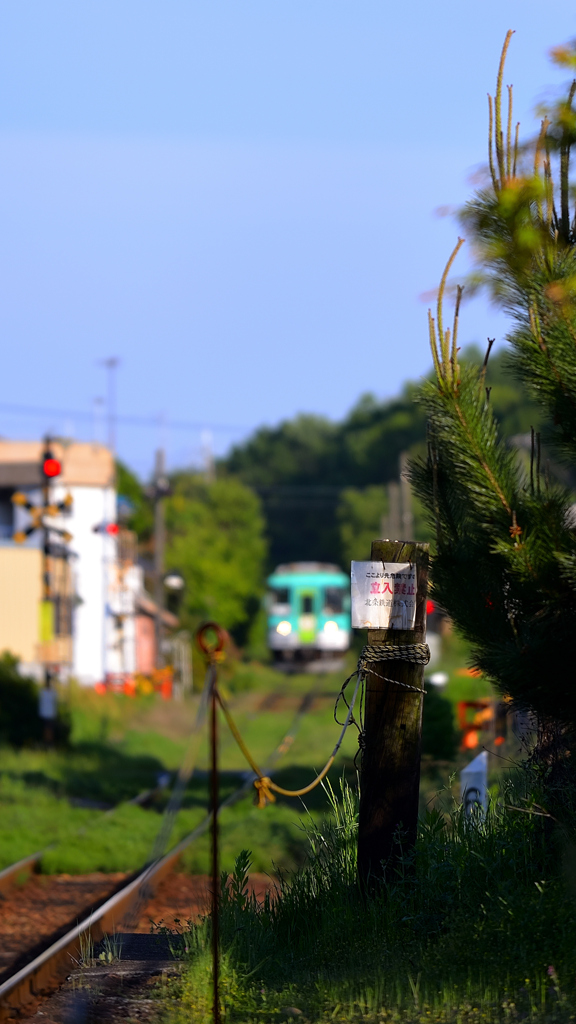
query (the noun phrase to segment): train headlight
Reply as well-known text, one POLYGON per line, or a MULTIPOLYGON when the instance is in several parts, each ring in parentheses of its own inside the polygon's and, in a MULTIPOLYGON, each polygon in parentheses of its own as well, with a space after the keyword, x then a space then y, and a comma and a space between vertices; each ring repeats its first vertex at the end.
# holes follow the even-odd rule
POLYGON ((291 623, 287 620, 284 620, 277 624, 276 632, 283 636, 287 636, 291 633, 292 629, 291 623))
POLYGON ((332 620, 328 620, 324 625, 323 630, 326 634, 330 635, 334 635, 339 631, 339 627, 336 621, 332 620))

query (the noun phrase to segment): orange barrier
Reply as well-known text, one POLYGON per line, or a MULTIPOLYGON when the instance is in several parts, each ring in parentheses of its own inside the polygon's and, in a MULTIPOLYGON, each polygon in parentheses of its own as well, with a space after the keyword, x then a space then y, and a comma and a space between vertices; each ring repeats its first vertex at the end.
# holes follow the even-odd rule
POLYGON ((458 726, 462 733, 461 750, 473 750, 479 743, 479 732, 492 727, 495 715, 494 702, 488 698, 457 702, 457 716, 458 726))
POLYGON ((108 673, 104 681, 96 683, 94 687, 95 691, 100 694, 111 693, 118 693, 132 697, 154 693, 159 693, 162 699, 167 700, 171 699, 173 694, 173 681, 174 671, 171 665, 156 670, 150 675, 127 673, 108 673))

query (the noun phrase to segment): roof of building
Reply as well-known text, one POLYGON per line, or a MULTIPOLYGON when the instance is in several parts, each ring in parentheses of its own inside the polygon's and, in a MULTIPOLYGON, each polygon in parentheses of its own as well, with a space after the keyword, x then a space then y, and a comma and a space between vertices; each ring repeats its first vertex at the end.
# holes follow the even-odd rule
MULTIPOLYGON (((155 618, 158 613, 158 606, 146 592, 141 592, 137 595, 136 602, 137 606, 140 611, 149 616, 155 618)), ((166 609, 160 609, 160 616, 163 623, 169 628, 177 628, 179 624, 178 618, 166 609)))
MULTIPOLYGON (((95 443, 70 441, 54 441, 49 444, 53 455, 62 463, 62 474, 55 481, 68 486, 93 486, 106 487, 114 485, 115 471, 113 453, 103 445, 95 443)), ((43 477, 41 471, 41 458, 46 444, 41 441, 17 441, 0 439, 0 486, 9 487, 37 486, 43 483, 43 477)))

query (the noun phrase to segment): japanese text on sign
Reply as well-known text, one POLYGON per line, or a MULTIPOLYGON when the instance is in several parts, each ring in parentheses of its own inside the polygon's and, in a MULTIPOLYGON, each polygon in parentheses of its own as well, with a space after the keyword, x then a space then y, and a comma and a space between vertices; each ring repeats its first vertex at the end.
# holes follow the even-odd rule
POLYGON ((387 563, 375 561, 352 561, 351 569, 352 628, 382 628, 413 629, 415 620, 417 581, 415 564, 410 562, 400 563, 387 563))

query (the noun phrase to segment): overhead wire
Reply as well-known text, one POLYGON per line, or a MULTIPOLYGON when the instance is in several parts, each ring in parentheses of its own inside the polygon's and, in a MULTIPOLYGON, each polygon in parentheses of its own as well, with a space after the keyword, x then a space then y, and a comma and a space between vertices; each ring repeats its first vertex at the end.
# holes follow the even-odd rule
MULTIPOLYGON (((176 420, 166 420, 161 416, 144 416, 120 414, 113 417, 116 422, 127 425, 156 428, 160 425, 175 429, 196 431, 206 429, 224 432, 238 432, 249 430, 247 426, 176 420)), ((0 410, 18 415, 39 416, 68 416, 72 418, 93 421, 94 413, 84 410, 57 409, 45 407, 21 405, 9 403, 0 403, 0 410)))

